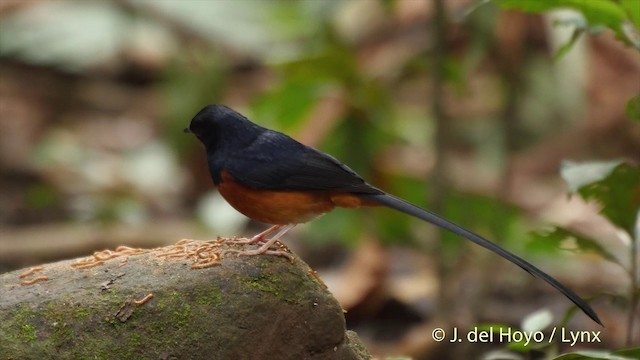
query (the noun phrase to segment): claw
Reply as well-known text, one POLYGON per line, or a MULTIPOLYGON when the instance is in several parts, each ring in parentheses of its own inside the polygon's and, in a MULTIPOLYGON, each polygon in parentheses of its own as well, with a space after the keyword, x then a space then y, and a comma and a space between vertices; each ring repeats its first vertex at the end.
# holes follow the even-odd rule
POLYGON ((239 256, 253 256, 263 254, 281 256, 288 258, 293 263, 295 259, 288 249, 284 244, 278 242, 278 240, 282 235, 295 226, 295 224, 291 224, 287 225, 276 225, 249 239, 237 240, 230 244, 235 245, 252 245, 261 243, 262 245, 256 249, 244 250, 228 249, 221 252, 221 257, 226 257, 227 254, 231 253, 236 254, 239 256), (280 230, 277 234, 271 238, 265 241, 265 237, 277 230, 280 230), (271 249, 272 245, 277 245, 278 249, 276 250, 271 249))

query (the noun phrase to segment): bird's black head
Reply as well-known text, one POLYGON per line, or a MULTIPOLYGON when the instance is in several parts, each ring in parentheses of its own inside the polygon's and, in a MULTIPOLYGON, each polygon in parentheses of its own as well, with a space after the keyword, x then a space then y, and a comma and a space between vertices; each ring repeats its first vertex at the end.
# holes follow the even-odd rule
POLYGON ((208 151, 216 151, 224 147, 235 146, 242 146, 252 141, 264 131, 265 129, 251 122, 245 117, 233 110, 225 106, 214 104, 205 107, 192 119, 189 126, 183 130, 187 133, 193 133, 205 146, 208 151))

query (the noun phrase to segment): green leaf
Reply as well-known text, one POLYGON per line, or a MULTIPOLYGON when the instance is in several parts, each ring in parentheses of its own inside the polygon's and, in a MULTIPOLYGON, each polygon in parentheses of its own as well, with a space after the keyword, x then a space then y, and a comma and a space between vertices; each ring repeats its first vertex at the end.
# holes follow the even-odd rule
POLYGON ((632 22, 636 27, 640 27, 640 1, 636 0, 619 0, 621 6, 626 12, 632 22))
POLYGON ((607 176, 601 180, 584 186, 579 189, 580 195, 586 200, 594 200, 598 202, 602 205, 601 214, 615 225, 627 231, 630 235, 634 233, 634 229, 640 209, 640 167, 626 163, 621 163, 607 176))
POLYGON ((630 348, 617 350, 612 352, 612 354, 620 356, 627 357, 633 359, 640 359, 640 347, 636 347, 634 348, 630 348))
MULTIPOLYGON (((625 113, 628 118, 635 121, 640 122, 640 95, 630 98, 627 102, 625 108, 625 113)), ((637 3, 640 4, 640 2, 637 3)))
POLYGON ((557 9, 566 8, 572 9, 581 12, 592 26, 603 25, 615 30, 619 29, 621 23, 628 19, 626 11, 620 5, 613 1, 609 0, 591 0, 587 1, 581 0, 548 0, 544 1, 536 0, 496 0, 497 4, 504 8, 519 10, 525 12, 539 13, 557 9))
POLYGON ((604 258, 616 264, 620 264, 617 258, 603 247, 595 240, 564 228, 557 227, 550 231, 537 231, 532 234, 532 244, 547 248, 552 247, 574 252, 594 252, 600 255, 604 258), (573 243, 569 243, 569 241, 573 241, 573 243))
POLYGON ((581 163, 566 160, 561 163, 560 170, 560 175, 567 183, 570 193, 576 193, 580 188, 592 183, 599 181, 605 178, 613 171, 615 167, 621 164, 623 160, 605 161, 596 161, 581 163))
POLYGON ((544 1, 536 0, 494 0, 501 8, 518 10, 531 13, 539 13, 557 9, 566 8, 572 9, 581 13, 585 18, 591 28, 595 28, 604 26, 614 31, 619 38, 637 48, 640 48, 640 41, 637 34, 638 16, 633 12, 638 7, 629 1, 623 4, 610 0, 548 0, 544 1))

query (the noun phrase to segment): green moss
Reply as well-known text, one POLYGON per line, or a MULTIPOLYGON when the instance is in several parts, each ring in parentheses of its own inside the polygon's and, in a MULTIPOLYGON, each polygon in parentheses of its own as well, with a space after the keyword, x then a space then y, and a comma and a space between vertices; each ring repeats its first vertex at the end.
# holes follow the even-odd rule
POLYGON ((191 305, 188 303, 184 303, 181 309, 176 310, 173 314, 175 315, 174 320, 174 325, 178 326, 179 327, 184 327, 188 325, 191 318, 191 305))
POLYGON ((51 343, 56 344, 64 344, 72 340, 74 336, 73 329, 67 323, 63 322, 53 322, 49 328, 51 332, 49 339, 51 343))
POLYGON ((182 301, 182 297, 179 292, 174 290, 167 294, 158 297, 156 306, 158 310, 163 311, 168 308, 172 307, 176 304, 178 304, 182 301))
POLYGON ((90 313, 89 309, 83 307, 79 305, 79 306, 74 307, 75 309, 76 310, 72 312, 71 317, 75 319, 89 318, 90 313))
POLYGON ((134 332, 129 335, 128 342, 130 347, 135 349, 136 348, 140 346, 142 342, 142 337, 140 333, 134 332))
POLYGON ((19 305, 10 313, 3 313, 1 317, 3 322, 3 329, 6 331, 0 331, 0 349, 0 353, 22 349, 25 349, 23 344, 30 344, 25 348, 30 349, 39 346, 39 338, 37 310, 27 305, 19 305))
POLYGON ((21 336, 23 341, 28 342, 29 342, 33 341, 37 339, 37 334, 35 326, 28 324, 23 324, 21 328, 21 336))
MULTIPOLYGON (((140 326, 132 331, 138 332, 142 335, 142 339, 147 339, 142 346, 149 346, 148 341, 158 341, 156 348, 166 353, 170 354, 186 347, 195 346, 202 341, 202 332, 192 330, 199 327, 197 323, 202 320, 193 316, 203 311, 197 307, 206 307, 211 305, 201 305, 194 302, 194 300, 200 298, 199 303, 213 304, 218 300, 219 292, 204 288, 197 297, 193 293, 189 296, 177 291, 172 291, 164 294, 160 293, 154 298, 153 313, 162 312, 164 315, 140 326)), ((131 348, 135 348, 135 338, 129 338, 128 341, 132 344, 131 348)), ((203 322, 200 327, 207 327, 203 322)))
POLYGON ((30 306, 24 305, 23 305, 18 307, 14 315, 14 319, 21 322, 23 321, 27 321, 33 319, 34 315, 33 311, 30 306))
POLYGON ((217 307, 223 303, 223 295, 220 289, 213 285, 210 287, 200 288, 193 290, 193 299, 195 304, 199 305, 217 307))
POLYGON ((272 294, 282 301, 294 304, 300 304, 306 301, 307 299, 306 293, 309 288, 309 283, 307 279, 303 279, 293 274, 294 278, 283 280, 283 277, 289 276, 289 274, 275 272, 273 273, 265 271, 260 276, 249 279, 245 281, 245 284, 258 290, 272 294), (296 284, 292 287, 292 282, 296 284))
POLYGON ((96 305, 99 307, 105 306, 108 307, 118 307, 122 305, 127 296, 116 289, 112 288, 105 292, 101 292, 99 300, 96 305))
POLYGON ((140 344, 140 334, 122 332, 128 337, 128 341, 124 342, 118 342, 118 346, 114 346, 112 342, 114 336, 94 336, 83 336, 81 341, 76 340, 75 343, 82 343, 82 346, 74 346, 68 350, 69 358, 78 359, 134 359, 136 349, 140 344))
POLYGON ((32 308, 26 305, 23 305, 18 307, 14 314, 13 318, 15 322, 11 328, 15 331, 10 337, 17 341, 31 342, 37 339, 37 329, 33 322, 35 316, 34 312, 32 308))
POLYGON ((39 314, 44 320, 44 331, 47 335, 44 346, 47 347, 53 346, 57 347, 68 342, 73 340, 74 334, 73 330, 66 321, 67 312, 69 311, 66 300, 61 303, 57 302, 50 302, 40 309, 39 314))
POLYGON ((271 293, 275 295, 278 295, 279 293, 278 289, 273 282, 271 282, 263 278, 257 278, 259 279, 255 279, 247 281, 246 284, 259 290, 265 292, 271 293))
POLYGON ((44 315, 45 319, 50 320, 48 321, 54 320, 58 317, 53 315, 57 315, 57 309, 56 302, 49 302, 45 307, 44 315))

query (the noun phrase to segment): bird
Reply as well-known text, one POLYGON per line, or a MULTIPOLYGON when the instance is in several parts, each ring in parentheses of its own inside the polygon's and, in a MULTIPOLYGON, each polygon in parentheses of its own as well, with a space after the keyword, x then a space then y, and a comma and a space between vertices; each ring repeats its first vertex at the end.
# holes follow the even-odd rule
POLYGON ((252 220, 273 225, 244 243, 261 245, 251 250, 231 250, 237 254, 249 256, 267 254, 288 256, 281 250, 275 250, 271 247, 289 230, 298 224, 307 222, 338 207, 349 208, 384 206, 432 224, 449 231, 497 254, 551 285, 570 300, 595 322, 602 325, 597 313, 577 294, 554 278, 522 258, 477 234, 437 214, 388 193, 368 183, 353 170, 332 156, 297 141, 285 134, 257 125, 244 116, 228 107, 218 104, 206 105, 195 115, 184 132, 193 134, 204 145, 209 170, 214 184, 220 194, 232 207, 252 220))

